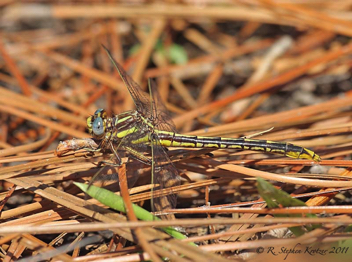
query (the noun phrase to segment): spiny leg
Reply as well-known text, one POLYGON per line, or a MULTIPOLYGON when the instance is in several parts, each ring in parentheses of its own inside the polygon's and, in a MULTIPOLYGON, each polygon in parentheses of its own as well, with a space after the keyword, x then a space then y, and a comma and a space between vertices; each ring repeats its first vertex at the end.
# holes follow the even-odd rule
MULTIPOLYGON (((120 167, 122 165, 122 161, 120 157, 114 147, 111 141, 110 142, 110 148, 116 158, 118 162, 116 164, 114 163, 109 163, 112 164, 113 166, 120 167)), ((121 145, 119 144, 117 148, 121 145)))
POLYGON ((151 166, 153 161, 149 158, 138 152, 132 148, 130 147, 124 146, 124 149, 130 153, 132 157, 146 165, 151 166))
MULTIPOLYGON (((118 146, 117 144, 116 148, 114 147, 112 139, 113 137, 113 132, 110 132, 110 134, 108 138, 106 138, 105 143, 105 144, 108 143, 110 147, 110 149, 117 160, 118 163, 113 163, 111 157, 110 162, 108 161, 102 161, 102 163, 116 167, 120 167, 122 165, 122 161, 118 153, 117 154, 117 149, 118 149, 122 146, 124 138, 120 140, 118 146)), ((103 143, 104 139, 102 142, 103 143)))
MULTIPOLYGON (((120 158, 115 149, 111 140, 108 140, 108 144, 110 148, 118 162, 119 163, 113 163, 112 159, 114 158, 112 157, 110 158, 110 162, 108 161, 104 161, 104 160, 99 163, 103 163, 109 166, 118 167, 120 167, 122 164, 121 158, 120 158)), ((103 166, 92 178, 89 183, 89 188, 104 169, 107 166, 103 166)), ((99 152, 101 149, 103 148, 99 148, 99 152)), ((118 148, 120 145, 119 143, 118 148)))

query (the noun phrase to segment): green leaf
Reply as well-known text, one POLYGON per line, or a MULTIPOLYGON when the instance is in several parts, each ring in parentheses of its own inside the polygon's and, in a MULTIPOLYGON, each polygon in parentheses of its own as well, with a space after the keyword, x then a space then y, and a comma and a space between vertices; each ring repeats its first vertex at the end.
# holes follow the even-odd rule
POLYGON ((187 63, 188 59, 188 58, 187 54, 185 50, 181 45, 173 44, 166 48, 165 47, 161 41, 158 41, 156 45, 155 44, 155 49, 158 54, 164 57, 170 62, 176 64, 183 64, 187 63))
POLYGON ((186 52, 183 46, 176 44, 172 44, 168 49, 167 51, 167 55, 169 59, 172 63, 179 64, 186 64, 188 61, 188 57, 186 52))
MULTIPOLYGON (((179 64, 184 64, 188 62, 188 56, 183 46, 176 44, 174 44, 170 45, 167 49, 163 44, 163 42, 159 39, 156 43, 154 48, 156 52, 166 58, 170 63, 179 64)), ((134 55, 140 50, 141 46, 140 44, 135 44, 137 45, 133 45, 129 51, 129 55, 133 56, 134 55)))
MULTIPOLYGON (((109 190, 91 185, 75 182, 73 183, 78 187, 84 192, 93 198, 97 200, 103 204, 113 209, 121 212, 126 213, 126 211, 123 199, 121 196, 115 194, 109 190)), ((160 219, 141 207, 132 203, 132 207, 135 214, 138 219, 145 221, 159 221, 160 219)), ((182 234, 175 229, 171 227, 163 227, 165 228, 160 228, 170 235, 177 239, 186 239, 187 237, 182 234)), ((197 246, 193 242, 189 244, 197 246)))
POLYGON ((129 50, 129 55, 132 56, 136 54, 140 50, 141 46, 140 44, 136 44, 132 46, 129 50))
MULTIPOLYGON (((351 247, 352 245, 352 238, 349 239, 340 241, 338 241, 340 247, 351 247)), ((348 233, 352 232, 352 225, 348 225, 344 230, 344 232, 348 233)))
MULTIPOLYGON (((277 189, 271 184, 262 178, 257 177, 257 185, 258 191, 260 195, 265 201, 269 208, 278 208, 281 206, 285 207, 306 206, 304 202, 298 199, 292 197, 287 193, 281 190, 277 189)), ((297 236, 303 235, 307 230, 309 231, 315 228, 320 227, 320 225, 314 225, 312 226, 307 226, 291 227, 290 230, 297 236)), ((286 215, 284 214, 274 215, 274 216, 279 217, 302 217, 302 214, 290 214, 286 215)), ((306 214, 306 217, 316 218, 316 214, 306 214)))

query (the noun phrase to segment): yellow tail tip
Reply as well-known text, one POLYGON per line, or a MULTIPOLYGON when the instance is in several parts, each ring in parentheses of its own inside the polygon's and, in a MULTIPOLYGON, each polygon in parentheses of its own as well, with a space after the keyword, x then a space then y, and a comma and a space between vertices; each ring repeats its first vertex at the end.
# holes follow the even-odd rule
POLYGON ((307 157, 303 157, 301 158, 311 159, 315 161, 315 162, 319 162, 321 161, 321 157, 313 151, 310 150, 305 148, 301 155, 301 156, 303 155, 307 157))
POLYGON ((316 162, 320 162, 321 161, 321 157, 319 155, 315 154, 314 153, 313 160, 316 162))
POLYGON ((308 149, 304 148, 302 152, 288 152, 287 151, 286 156, 293 158, 304 159, 314 160, 315 162, 319 162, 321 161, 321 157, 319 155, 312 151, 308 149))

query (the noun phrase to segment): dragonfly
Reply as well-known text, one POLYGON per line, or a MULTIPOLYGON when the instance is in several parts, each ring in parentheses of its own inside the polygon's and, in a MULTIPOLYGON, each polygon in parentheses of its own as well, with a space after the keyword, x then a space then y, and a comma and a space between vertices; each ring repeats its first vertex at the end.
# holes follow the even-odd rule
MULTIPOLYGON (((306 148, 289 143, 245 138, 209 137, 205 136, 185 135, 177 133, 174 125, 160 97, 155 85, 149 79, 149 95, 142 91, 138 84, 126 73, 122 66, 115 61, 109 51, 104 47, 113 65, 117 71, 133 100, 136 109, 111 116, 110 117, 104 109, 97 109, 93 115, 87 118, 87 126, 90 134, 95 141, 99 141, 98 146, 98 150, 110 149, 116 157, 117 165, 121 165, 121 159, 117 150, 124 150, 130 156, 147 165, 151 166, 152 183, 157 184, 162 188, 169 188, 180 184, 180 178, 176 168, 169 158, 167 151, 168 147, 200 148, 223 149, 246 150, 260 151, 269 153, 282 155, 293 158, 307 159, 319 162, 321 157, 314 152, 306 148)), ((172 208, 176 206, 176 194, 171 193, 167 197, 168 207, 172 208)), ((154 206, 157 210, 164 209, 159 206, 162 205, 155 200, 154 206)))

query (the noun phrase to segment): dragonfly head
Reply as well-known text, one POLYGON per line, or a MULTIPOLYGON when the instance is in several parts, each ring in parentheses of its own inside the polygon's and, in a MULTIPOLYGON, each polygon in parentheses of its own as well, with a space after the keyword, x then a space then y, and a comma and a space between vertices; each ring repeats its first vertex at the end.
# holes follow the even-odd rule
POLYGON ((87 125, 89 132, 93 137, 97 139, 101 139, 104 138, 105 133, 106 129, 106 124, 107 114, 105 110, 103 109, 99 109, 95 111, 94 115, 91 116, 87 118, 87 125))

